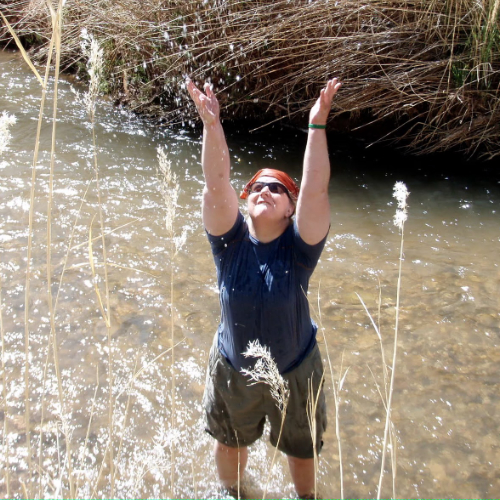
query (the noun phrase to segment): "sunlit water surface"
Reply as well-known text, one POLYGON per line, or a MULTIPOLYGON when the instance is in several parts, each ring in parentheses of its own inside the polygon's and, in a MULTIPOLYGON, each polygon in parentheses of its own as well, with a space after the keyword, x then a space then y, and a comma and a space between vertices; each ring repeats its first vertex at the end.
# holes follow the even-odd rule
MULTIPOLYGON (((175 131, 152 124, 102 99, 98 104, 95 130, 101 203, 104 222, 111 326, 108 332, 101 313, 95 283, 107 311, 99 208, 90 123, 69 79, 60 82, 51 218, 51 280, 63 407, 59 401, 47 292, 47 215, 50 172, 52 93, 48 95, 35 180, 32 260, 29 301, 29 390, 34 496, 68 495, 66 433, 74 462, 74 495, 105 497, 111 495, 109 439, 109 332, 112 365, 114 495, 120 497, 221 497, 212 456, 212 441, 203 431, 201 402, 208 352, 218 321, 219 309, 214 266, 199 214, 203 182, 200 163, 200 132, 188 127, 175 131), (165 203, 160 192, 156 147, 164 147, 180 182, 179 204, 174 224, 176 235, 187 230, 187 240, 174 259, 165 223, 165 203), (172 402, 172 302, 175 349, 175 396, 172 402)), ((405 227, 398 344, 393 405, 397 470, 396 497, 495 497, 500 490, 500 452, 498 372, 499 355, 499 178, 482 166, 470 164, 464 173, 442 159, 416 159, 369 153, 359 144, 331 137, 332 176, 330 186, 332 225, 326 248, 311 283, 310 303, 321 326, 320 345, 328 368, 326 386, 329 408, 329 426, 319 464, 318 494, 325 498, 340 496, 339 449, 335 433, 335 406, 331 381, 348 370, 340 395, 339 418, 345 497, 376 497, 385 420, 380 343, 358 294, 380 326, 387 363, 392 363, 400 235, 392 221, 396 206, 391 194, 395 181, 404 181, 410 190, 409 217, 405 227)), ((25 412, 25 286, 33 151, 41 96, 39 84, 18 58, 4 52, 0 59, 0 110, 16 115, 10 146, 0 159, 0 275, 1 281, 6 401, 1 400, 2 440, 0 491, 5 495, 8 476, 12 497, 24 496, 21 482, 28 482, 25 412)), ((235 188, 240 189, 253 172, 265 166, 284 169, 299 178, 305 139, 305 131, 266 129, 261 133, 229 135, 235 188)), ((264 439, 251 447, 245 487, 252 497, 260 496, 272 461, 272 447, 264 439)), ((268 498, 293 497, 294 492, 284 458, 279 456, 269 484, 268 498)), ((392 496, 392 473, 388 456, 382 496, 392 496)))

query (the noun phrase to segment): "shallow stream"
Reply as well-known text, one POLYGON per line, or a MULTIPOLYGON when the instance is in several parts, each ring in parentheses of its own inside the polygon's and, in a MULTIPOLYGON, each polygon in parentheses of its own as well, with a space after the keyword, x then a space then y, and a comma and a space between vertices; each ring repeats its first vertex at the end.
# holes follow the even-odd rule
MULTIPOLYGON (((221 495, 213 462, 211 440, 203 431, 201 404, 208 351, 220 316, 214 266, 199 214, 203 182, 200 163, 201 133, 188 125, 182 130, 170 130, 138 117, 104 99, 98 102, 95 128, 101 204, 95 179, 91 124, 69 78, 60 81, 51 219, 51 277, 55 316, 56 343, 50 342, 50 317, 47 299, 47 212, 50 177, 52 94, 48 96, 35 175, 33 238, 29 304, 29 384, 30 422, 35 492, 43 497, 69 495, 65 461, 69 446, 74 462, 75 496, 109 497, 113 473, 115 497, 213 498, 221 495), (187 230, 187 241, 174 258, 157 168, 157 148, 163 146, 179 181, 179 204, 174 224, 176 236, 187 230), (113 403, 113 468, 109 460, 109 341, 111 345, 113 403), (110 329, 106 328, 98 302, 97 288, 107 311, 106 280, 109 288, 110 329), (100 204, 106 236, 107 281, 100 242, 100 204), (173 309, 175 396, 172 400, 171 313, 173 309), (56 376, 53 349, 56 344, 60 375, 56 376), (63 395, 62 409, 59 398, 58 377, 63 395)), ((329 425, 319 462, 318 493, 323 498, 340 498, 339 449, 335 432, 334 382, 348 369, 339 399, 339 422, 345 498, 376 497, 385 420, 380 342, 358 294, 379 324, 387 363, 391 364, 401 235, 393 223, 396 205, 391 192, 396 181, 404 181, 410 191, 408 220, 405 226, 395 387, 392 401, 397 470, 394 496, 404 498, 493 498, 500 492, 499 372, 500 354, 500 249, 499 174, 492 165, 448 163, 441 157, 409 158, 390 151, 373 150, 342 137, 330 137, 332 173, 330 185, 332 226, 326 247, 310 286, 310 302, 321 328, 319 339, 327 370, 326 390, 329 408, 329 425)), ((2 440, 0 494, 5 495, 8 476, 11 497, 24 497, 21 483, 28 481, 25 411, 25 287, 33 153, 41 94, 40 85, 16 54, 0 53, 0 109, 16 116, 9 147, 0 159, 0 268, 6 397, 1 406, 2 440)), ((285 170, 299 179, 306 134, 301 130, 268 129, 250 134, 244 131, 228 133, 235 186, 238 190, 255 171, 266 166, 285 170)), ((274 452, 264 438, 251 448, 245 487, 253 498, 261 495, 274 452)), ((295 495, 285 461, 280 455, 271 476, 268 498, 287 498, 295 495)), ((382 497, 392 496, 392 474, 388 455, 382 497)))

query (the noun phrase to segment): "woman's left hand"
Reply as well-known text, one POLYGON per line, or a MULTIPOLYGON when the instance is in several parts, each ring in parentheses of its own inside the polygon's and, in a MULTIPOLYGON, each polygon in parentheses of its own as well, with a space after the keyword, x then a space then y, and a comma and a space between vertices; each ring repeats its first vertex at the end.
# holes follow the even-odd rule
POLYGON ((309 117, 309 123, 320 125, 325 125, 331 108, 332 101, 342 84, 336 77, 327 82, 327 85, 322 89, 319 97, 311 109, 309 117))

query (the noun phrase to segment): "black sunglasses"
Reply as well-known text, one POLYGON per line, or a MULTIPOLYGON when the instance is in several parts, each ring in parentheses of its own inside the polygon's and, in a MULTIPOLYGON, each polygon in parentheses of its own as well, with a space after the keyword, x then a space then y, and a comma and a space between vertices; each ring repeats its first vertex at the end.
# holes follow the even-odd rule
POLYGON ((270 192, 274 194, 286 194, 290 197, 289 192, 283 184, 276 182, 261 182, 259 181, 252 184, 249 188, 249 193, 259 193, 267 186, 270 192))

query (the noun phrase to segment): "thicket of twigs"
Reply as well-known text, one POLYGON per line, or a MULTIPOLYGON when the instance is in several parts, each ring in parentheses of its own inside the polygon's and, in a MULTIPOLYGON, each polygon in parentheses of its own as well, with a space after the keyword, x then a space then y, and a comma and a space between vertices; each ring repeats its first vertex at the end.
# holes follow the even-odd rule
MULTIPOLYGON (((184 122, 196 116, 182 85, 187 74, 200 83, 210 78, 225 108, 223 115, 227 118, 256 120, 263 125, 277 120, 302 121, 320 87, 329 77, 339 76, 344 83, 331 119, 342 127, 368 134, 376 140, 393 140, 419 153, 459 150, 472 157, 492 158, 500 153, 500 0, 417 0, 413 1, 371 0, 360 1, 346 0, 124 0, 111 2, 102 0, 67 0, 66 5, 62 49, 63 64, 83 73, 85 66, 80 45, 80 34, 83 28, 95 36, 104 47, 107 81, 106 90, 138 111, 154 114, 172 123, 184 122)), ((17 30, 32 47, 32 54, 43 61, 51 31, 50 17, 45 0, 0 3, 17 30)))

